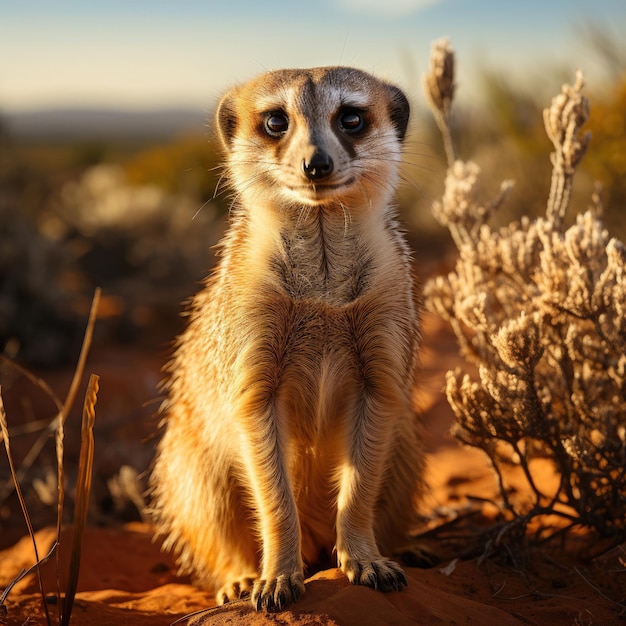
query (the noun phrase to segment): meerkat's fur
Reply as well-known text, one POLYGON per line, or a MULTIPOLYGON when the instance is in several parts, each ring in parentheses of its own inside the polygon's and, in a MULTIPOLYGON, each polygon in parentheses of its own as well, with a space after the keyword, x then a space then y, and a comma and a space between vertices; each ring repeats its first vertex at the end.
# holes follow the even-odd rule
POLYGON ((408 248, 395 217, 392 202, 409 114, 408 100, 399 89, 354 68, 330 67, 269 72, 225 94, 215 116, 234 197, 229 230, 222 243, 220 264, 190 305, 188 329, 182 334, 169 367, 168 398, 164 405, 165 428, 151 477, 157 526, 185 569, 216 590, 220 603, 249 594, 256 609, 281 609, 303 593, 304 568, 336 549, 337 561, 350 582, 384 590, 400 589, 407 582, 401 567, 387 557, 406 537, 423 484, 423 455, 412 395, 419 335, 418 308, 408 248))

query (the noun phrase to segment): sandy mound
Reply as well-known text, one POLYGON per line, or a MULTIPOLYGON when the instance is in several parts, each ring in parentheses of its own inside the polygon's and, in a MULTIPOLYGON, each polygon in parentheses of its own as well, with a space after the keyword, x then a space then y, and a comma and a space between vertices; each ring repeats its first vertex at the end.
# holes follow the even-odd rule
MULTIPOLYGON (((234 604, 197 617, 200 624, 297 625, 438 624, 510 625, 517 624, 620 624, 626 585, 625 552, 616 550, 609 559, 588 563, 570 560, 575 547, 568 551, 570 563, 558 565, 540 550, 527 554, 523 569, 489 560, 480 563, 477 555, 465 560, 454 560, 478 529, 492 523, 495 508, 483 501, 494 497, 496 488, 482 452, 457 447, 446 435, 452 417, 441 393, 445 371, 456 364, 454 342, 440 324, 430 317, 426 320, 428 344, 423 355, 423 392, 421 402, 428 419, 429 479, 431 490, 426 506, 432 511, 463 511, 459 521, 444 535, 426 540, 428 548, 442 557, 442 563, 430 569, 406 568, 409 586, 401 592, 382 593, 349 584, 341 572, 335 569, 315 573, 306 582, 306 593, 296 605, 279 614, 256 613, 246 604, 234 604)), ((192 586, 187 578, 177 578, 175 565, 153 540, 150 526, 137 522, 118 527, 88 527, 84 538, 81 574, 71 623, 83 626, 133 625, 166 626, 188 614, 215 606, 213 596, 192 586)), ((116 360, 109 351, 101 360, 94 359, 89 369, 103 375, 98 410, 99 425, 112 424, 100 434, 111 437, 104 445, 96 436, 96 445, 107 448, 104 462, 115 464, 129 445, 133 454, 141 452, 142 436, 153 427, 142 416, 139 430, 128 429, 131 421, 127 416, 122 427, 107 416, 124 414, 124 402, 140 405, 138 381, 157 382, 156 359, 121 353, 116 360)), ((17 626, 46 623, 35 575, 18 583, 7 597, 5 614, 0 616, 0 625, 17 626)), ((9 584, 22 568, 29 568, 35 560, 30 537, 24 536, 0 554, 0 589, 9 584)), ((36 533, 40 554, 45 554, 54 541, 54 529, 46 527, 36 533)), ((45 591, 52 595, 56 587, 54 562, 42 566, 45 591)), ((555 480, 549 465, 537 467, 542 485, 555 480)), ((61 561, 64 572, 69 542, 67 532, 62 539, 61 561)), ((19 517, 12 508, 9 529, 18 529, 19 517)), ((37 529, 50 521, 42 513, 33 520, 37 529)), ((48 602, 52 623, 56 623, 58 606, 48 602)))

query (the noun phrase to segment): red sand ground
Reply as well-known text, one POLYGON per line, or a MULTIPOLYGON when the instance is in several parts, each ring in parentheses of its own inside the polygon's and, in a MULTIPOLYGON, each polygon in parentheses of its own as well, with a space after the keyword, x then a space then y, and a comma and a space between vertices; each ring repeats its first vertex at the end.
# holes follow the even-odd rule
MULTIPOLYGON (((480 564, 478 559, 452 561, 450 548, 469 538, 476 523, 489 523, 481 514, 464 517, 455 529, 458 537, 427 545, 436 552, 448 553, 440 565, 429 569, 406 568, 409 586, 401 592, 382 593, 349 584, 340 571, 335 569, 319 572, 306 580, 306 594, 290 610, 277 614, 256 613, 246 604, 222 608, 205 617, 202 624, 261 625, 359 625, 469 624, 484 625, 544 624, 606 625, 626 623, 618 617, 625 607, 626 585, 625 552, 617 550, 612 561, 573 564, 557 565, 540 552, 531 553, 522 572, 488 560, 480 564)), ((176 577, 174 564, 154 542, 148 525, 136 522, 119 527, 88 527, 84 536, 81 574, 71 623, 82 626, 133 625, 167 626, 182 616, 215 605, 211 595, 192 586, 188 579, 176 577)), ((428 341, 424 354, 422 405, 427 416, 428 430, 430 496, 426 506, 433 510, 477 508, 478 498, 494 498, 496 489, 482 452, 460 448, 445 435, 452 417, 441 393, 445 371, 457 363, 453 340, 437 321, 429 317, 425 322, 428 341)), ((148 388, 158 379, 155 359, 126 354, 117 359, 110 354, 92 359, 89 370, 103 375, 97 413, 107 413, 107 403, 119 407, 136 401, 143 381, 148 388)), ((35 576, 30 577, 14 586, 6 602, 7 613, 0 616, 0 624, 11 626, 46 624, 35 576)), ((31 567, 34 558, 31 538, 24 536, 0 554, 0 588, 4 588, 22 568, 31 567)), ((36 532, 40 553, 45 554, 54 540, 54 529, 47 527, 36 532)), ((56 588, 53 562, 42 567, 46 593, 53 593, 56 588)), ((130 434, 117 424, 113 430, 125 445, 130 434)), ((536 467, 548 481, 554 480, 548 465, 536 467)), ((49 604, 53 625, 56 621, 57 605, 49 604)))

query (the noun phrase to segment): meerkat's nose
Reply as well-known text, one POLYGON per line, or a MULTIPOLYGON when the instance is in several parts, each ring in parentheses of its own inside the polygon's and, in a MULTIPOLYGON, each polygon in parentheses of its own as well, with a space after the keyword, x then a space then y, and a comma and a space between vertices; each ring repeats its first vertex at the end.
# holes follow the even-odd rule
POLYGON ((302 163, 303 171, 306 177, 310 180, 318 180, 329 176, 333 171, 333 167, 334 167, 332 159, 324 150, 317 149, 308 162, 305 158, 302 163))

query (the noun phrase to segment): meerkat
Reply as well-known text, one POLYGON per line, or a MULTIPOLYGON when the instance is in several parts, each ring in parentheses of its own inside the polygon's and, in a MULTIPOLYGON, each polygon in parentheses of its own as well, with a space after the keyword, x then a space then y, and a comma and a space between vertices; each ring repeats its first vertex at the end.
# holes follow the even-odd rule
POLYGON ((419 336, 419 308, 410 254, 392 202, 399 175, 402 148, 409 118, 409 103, 401 90, 360 70, 342 67, 271 71, 228 92, 217 106, 216 125, 226 156, 226 168, 234 199, 218 266, 190 305, 188 322, 169 365, 163 431, 151 479, 157 530, 166 537, 163 545, 176 551, 181 567, 215 590, 219 604, 248 596, 256 610, 281 610, 304 593, 304 571, 335 550, 338 564, 351 582, 385 591, 401 589, 407 582, 402 569, 389 555, 406 539, 423 486, 423 457, 419 422, 412 400, 419 336))

